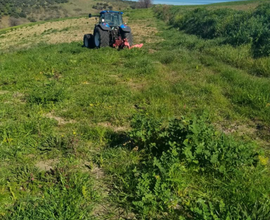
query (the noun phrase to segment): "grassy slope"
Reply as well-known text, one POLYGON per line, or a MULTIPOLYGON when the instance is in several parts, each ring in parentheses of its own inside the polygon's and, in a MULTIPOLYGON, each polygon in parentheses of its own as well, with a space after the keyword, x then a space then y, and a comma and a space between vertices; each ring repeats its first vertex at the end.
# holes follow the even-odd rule
MULTIPOLYGON (((128 130, 131 116, 143 110, 157 118, 197 114, 208 112, 211 120, 219 129, 232 134, 238 138, 255 141, 261 147, 269 148, 269 106, 263 109, 255 107, 258 95, 265 99, 269 93, 269 78, 261 78, 251 75, 240 68, 235 68, 208 54, 201 53, 198 49, 186 47, 183 42, 199 46, 205 42, 195 37, 191 37, 166 27, 163 22, 157 21, 150 10, 127 11, 130 26, 135 28, 135 39, 137 43, 144 42, 144 49, 119 51, 109 48, 97 50, 88 50, 81 47, 82 29, 76 31, 79 38, 69 35, 72 39, 60 38, 56 45, 43 44, 26 50, 16 51, 21 43, 9 45, 16 49, 0 55, 0 99, 2 104, 0 108, 0 152, 1 158, 0 167, 0 216, 9 219, 23 218, 34 219, 78 219, 80 218, 117 219, 121 217, 132 217, 132 213, 125 213, 110 196, 112 175, 104 175, 104 170, 112 172, 114 167, 120 169, 137 160, 139 156, 127 150, 104 148, 113 134, 128 130)), ((39 40, 40 34, 47 35, 45 42, 53 39, 58 32, 66 27, 65 21, 56 23, 46 23, 40 33, 38 27, 21 29, 30 34, 24 40, 35 45, 39 40)), ((64 31, 71 31, 78 20, 67 20, 71 27, 64 31)), ((3 35, 0 41, 12 35, 12 31, 3 35)), ((85 29, 86 25, 80 27, 85 29)))

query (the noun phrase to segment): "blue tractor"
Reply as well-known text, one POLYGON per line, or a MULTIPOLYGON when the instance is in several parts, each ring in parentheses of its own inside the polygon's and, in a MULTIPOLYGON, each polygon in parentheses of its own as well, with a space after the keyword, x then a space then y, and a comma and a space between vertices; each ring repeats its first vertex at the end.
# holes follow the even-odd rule
POLYGON ((106 47, 108 46, 122 48, 126 47, 131 48, 133 41, 132 33, 131 32, 131 28, 124 24, 122 18, 123 12, 114 11, 110 11, 104 10, 106 11, 101 11, 99 15, 95 16, 89 15, 90 19, 92 17, 99 17, 99 22, 95 25, 94 29, 93 34, 88 34, 84 35, 84 40, 83 38, 84 45, 85 47, 90 48, 95 48, 106 47))

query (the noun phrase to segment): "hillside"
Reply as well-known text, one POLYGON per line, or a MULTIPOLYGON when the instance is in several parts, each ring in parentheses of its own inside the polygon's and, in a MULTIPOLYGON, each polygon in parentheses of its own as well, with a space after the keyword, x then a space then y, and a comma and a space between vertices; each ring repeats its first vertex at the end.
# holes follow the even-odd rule
POLYGON ((65 0, 0 0, 0 28, 6 28, 10 26, 16 26, 22 24, 39 21, 43 21, 55 19, 59 18, 72 17, 85 16, 89 13, 95 13, 100 10, 107 9, 111 9, 122 10, 134 5, 136 3, 132 2, 119 0, 108 0, 104 1, 86 0, 71 0, 73 1, 65 0))
POLYGON ((68 2, 68 0, 38 0, 40 1, 34 0, 1 0, 0 3, 0 16, 9 15, 16 18, 21 17, 26 17, 28 13, 29 14, 34 13, 35 10, 38 10, 42 8, 46 10, 46 8, 48 13, 49 9, 55 8, 54 7, 54 5, 68 2))
POLYGON ((44 0, 40 1, 34 0, 0 0, 0 24, 1 24, 0 28, 11 26, 15 26, 24 23, 30 22, 34 22, 38 20, 43 20, 67 16, 67 11, 63 9, 60 5, 69 1, 67 0, 44 0))
MULTIPOLYGON (((0 30, 0 219, 7 219, 176 219, 270 219, 270 181, 269 177, 270 133, 270 100, 269 55, 254 56, 253 51, 254 35, 242 44, 230 44, 231 32, 223 32, 229 18, 249 34, 245 29, 250 20, 268 27, 267 12, 262 16, 255 15, 263 9, 268 12, 269 5, 258 6, 252 1, 205 6, 194 7, 157 6, 150 9, 126 9, 123 18, 132 29, 135 43, 145 43, 142 49, 118 50, 112 48, 90 49, 81 46, 84 33, 92 33, 94 19, 80 17, 41 22, 0 30), (247 16, 246 23, 237 23, 238 16, 247 16), (204 26, 204 34, 195 31, 204 26)), ((254 25, 254 31, 260 25, 254 25)))

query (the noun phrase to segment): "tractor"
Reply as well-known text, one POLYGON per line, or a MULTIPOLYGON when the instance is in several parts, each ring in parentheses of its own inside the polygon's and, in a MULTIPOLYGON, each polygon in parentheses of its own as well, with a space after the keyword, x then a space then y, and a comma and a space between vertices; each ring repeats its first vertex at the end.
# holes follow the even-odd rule
POLYGON ((99 17, 99 22, 95 25, 94 29, 93 34, 88 34, 84 35, 83 42, 85 47, 90 48, 99 48, 108 46, 121 49, 126 48, 141 47, 144 45, 142 44, 132 46, 133 41, 133 37, 131 32, 131 28, 124 24, 122 18, 123 12, 113 11, 109 11, 105 10, 101 11, 99 15, 93 15, 89 14, 89 18, 94 17, 99 17))

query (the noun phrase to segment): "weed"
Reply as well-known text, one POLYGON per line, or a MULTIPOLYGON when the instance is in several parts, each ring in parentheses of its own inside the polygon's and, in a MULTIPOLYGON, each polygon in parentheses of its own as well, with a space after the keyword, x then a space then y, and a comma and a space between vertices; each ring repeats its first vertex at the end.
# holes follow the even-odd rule
POLYGON ((183 119, 171 119, 166 127, 159 121, 140 115, 134 118, 132 123, 133 129, 129 135, 131 145, 137 147, 141 157, 139 163, 135 161, 124 169, 117 166, 112 169, 106 168, 116 176, 115 186, 117 200, 128 203, 139 218, 146 219, 150 218, 173 219, 179 216, 189 219, 197 218, 201 219, 228 218, 234 218, 256 217, 262 219, 269 217, 269 199, 267 195, 269 191, 269 185, 266 174, 261 173, 265 165, 259 164, 258 156, 252 144, 240 143, 216 131, 203 118, 183 119), (252 182, 252 178, 260 179, 259 190, 255 190, 257 183, 252 182), (261 197, 262 191, 265 196, 261 197), (233 193, 236 188, 238 192, 233 193), (221 184, 225 180, 225 185, 221 184))

